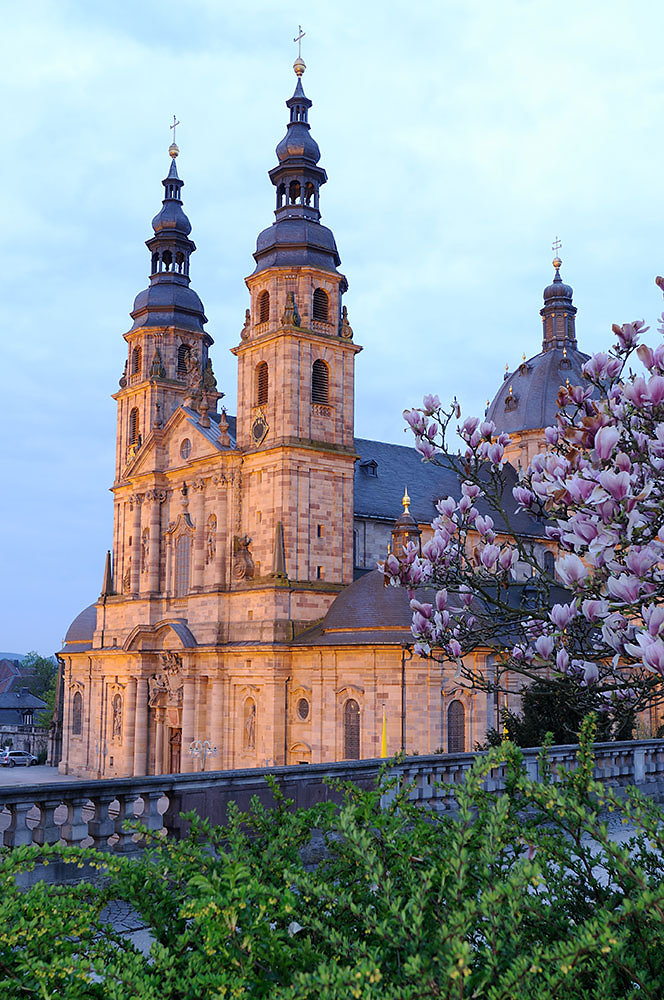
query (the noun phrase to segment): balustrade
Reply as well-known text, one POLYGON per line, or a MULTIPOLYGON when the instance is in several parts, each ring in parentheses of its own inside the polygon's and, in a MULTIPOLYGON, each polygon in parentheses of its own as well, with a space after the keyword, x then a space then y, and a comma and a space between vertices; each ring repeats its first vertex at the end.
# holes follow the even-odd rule
MULTIPOLYGON (((361 787, 371 787, 383 762, 375 759, 324 764, 196 773, 34 785, 0 787, 0 842, 6 847, 62 843, 127 853, 140 848, 140 837, 125 825, 135 818, 157 835, 179 837, 188 828, 179 814, 194 809, 215 823, 224 822, 227 802, 239 799, 243 807, 255 793, 267 807, 274 801, 264 776, 273 775, 287 797, 294 799, 296 806, 307 806, 326 798, 339 798, 339 794, 326 783, 326 779, 352 780, 361 787)), ((635 785, 655 798, 664 797, 664 739, 595 745, 595 778, 609 786, 635 785)), ((411 798, 426 807, 444 811, 454 806, 454 786, 464 781, 477 756, 475 753, 407 757, 391 768, 399 786, 409 785, 411 798)), ((574 767, 576 747, 554 747, 549 754, 553 780, 557 779, 561 766, 574 767)), ((503 792, 506 778, 505 765, 493 767, 484 780, 487 791, 503 792)), ((538 779, 538 749, 524 750, 524 764, 530 778, 538 779)))

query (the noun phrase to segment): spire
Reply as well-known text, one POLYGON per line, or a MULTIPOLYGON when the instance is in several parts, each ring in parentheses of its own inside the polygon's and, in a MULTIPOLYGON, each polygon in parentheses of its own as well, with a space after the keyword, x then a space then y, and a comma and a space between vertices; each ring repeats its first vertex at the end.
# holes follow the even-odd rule
POLYGON ((101 598, 105 598, 113 594, 112 567, 110 550, 108 550, 106 555, 103 580, 101 594, 101 598))
POLYGON ((544 305, 540 312, 543 319, 543 338, 542 351, 545 352, 556 349, 577 349, 577 344, 575 330, 575 317, 577 310, 573 303, 573 290, 571 286, 564 283, 560 275, 562 261, 558 255, 561 245, 558 239, 554 243, 554 258, 552 262, 555 272, 553 282, 545 288, 543 293, 544 305))
MULTIPOLYGON (((191 254, 196 250, 195 243, 190 239, 191 225, 182 207, 182 190, 184 183, 179 176, 176 164, 179 149, 174 140, 169 148, 170 164, 168 173, 162 182, 164 189, 162 207, 152 221, 154 236, 145 243, 151 254, 150 286, 136 297, 131 315, 134 320, 133 329, 149 326, 176 326, 181 329, 204 332, 203 326, 207 322, 200 299, 190 285, 189 271, 191 254)), ((173 129, 179 123, 174 119, 173 129)))
POLYGON ((403 498, 401 502, 404 509, 402 514, 396 521, 392 530, 392 551, 397 558, 401 559, 409 542, 413 542, 419 546, 421 543, 421 531, 418 526, 409 509, 411 502, 407 488, 405 488, 403 498))
MULTIPOLYGON (((306 66, 299 55, 293 66, 297 78, 293 95, 285 102, 289 112, 286 134, 276 147, 278 165, 269 172, 269 177, 276 189, 275 223, 259 235, 255 257, 257 264, 255 273, 276 265, 296 266, 300 265, 317 267, 336 272, 340 260, 332 231, 320 224, 320 190, 327 180, 327 173, 319 166, 320 150, 312 135, 308 117, 312 102, 304 92, 302 79, 306 66)), ((303 35, 300 28, 300 36, 294 40, 299 41, 303 35)))

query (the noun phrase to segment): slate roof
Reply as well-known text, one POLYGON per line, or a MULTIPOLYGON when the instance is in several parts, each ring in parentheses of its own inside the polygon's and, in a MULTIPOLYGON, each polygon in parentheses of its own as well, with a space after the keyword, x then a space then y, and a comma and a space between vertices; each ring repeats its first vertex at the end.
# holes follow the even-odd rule
POLYGON ((46 702, 34 695, 25 688, 21 688, 17 691, 5 692, 0 694, 0 725, 22 725, 26 710, 38 711, 46 708, 46 702))
MULTIPOLYGON (((445 456, 440 457, 440 465, 423 461, 421 456, 413 447, 355 438, 355 448, 360 457, 355 466, 355 516, 376 518, 393 523, 402 511, 401 500, 406 486, 411 499, 410 511, 416 522, 430 524, 437 515, 435 503, 444 496, 460 497, 460 483, 456 473, 445 463, 445 456), (365 463, 376 462, 376 475, 372 475, 365 463)), ((511 496, 511 487, 517 484, 517 474, 510 465, 506 470, 509 486, 506 500, 514 528, 519 534, 538 537, 544 535, 544 526, 525 512, 515 513, 516 505, 511 496)), ((498 528, 498 518, 492 514, 498 528)))
MULTIPOLYGON (((192 408, 183 405, 182 409, 186 414, 188 419, 206 439, 220 450, 228 450, 229 446, 220 443, 220 428, 219 424, 220 414, 209 414, 210 418, 210 427, 202 426, 199 422, 200 418, 200 414, 192 408)), ((228 432, 231 442, 230 447, 235 449, 236 443, 236 417, 227 415, 228 428, 228 432)))

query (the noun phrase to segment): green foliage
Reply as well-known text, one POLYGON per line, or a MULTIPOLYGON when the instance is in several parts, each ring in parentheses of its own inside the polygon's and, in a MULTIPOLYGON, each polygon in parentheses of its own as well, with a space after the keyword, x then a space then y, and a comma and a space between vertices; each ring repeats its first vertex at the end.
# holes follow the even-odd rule
POLYGON ((39 725, 46 726, 50 724, 54 709, 58 679, 58 670, 57 663, 53 657, 43 657, 35 651, 30 651, 20 661, 21 671, 26 675, 23 684, 33 694, 46 702, 47 708, 38 713, 35 721, 39 725))
MULTIPOLYGON (((635 723, 635 713, 629 702, 618 702, 607 705, 592 686, 583 686, 577 678, 563 675, 537 679, 521 690, 521 713, 503 710, 501 714, 501 724, 506 726, 509 739, 520 747, 534 747, 543 745, 547 733, 553 734, 553 745, 577 743, 584 719, 590 712, 597 712, 597 737, 598 741, 627 740, 632 739, 635 723)), ((479 749, 500 745, 503 738, 503 733, 493 728, 487 734, 486 742, 479 749)))
POLYGON ((477 761, 466 783, 455 787, 458 810, 443 816, 422 811, 386 772, 378 789, 367 792, 348 786, 341 807, 325 804, 308 811, 293 811, 276 790, 277 808, 266 811, 255 799, 248 814, 232 808, 226 828, 215 828, 191 814, 189 837, 171 844, 150 836, 145 854, 137 860, 57 847, 16 849, 0 858, 0 998, 32 997, 42 1000, 219 1000, 223 998, 268 998, 276 1000, 416 1000, 435 997, 459 1000, 637 1000, 661 998, 664 988, 664 904, 662 812, 632 790, 624 800, 592 780, 593 722, 586 722, 576 766, 553 777, 544 755, 540 762, 542 782, 526 778, 519 749, 508 742, 477 761), (16 888, 13 876, 44 858, 63 858, 70 864, 94 863, 104 871, 100 885, 16 888), (154 937, 149 955, 144 955, 109 924, 103 907, 117 899, 126 900, 140 913, 154 937), (508 791, 500 796, 485 792, 484 777, 493 768, 504 767, 508 791), (620 817, 633 831, 623 844, 610 837, 608 824, 620 817), (326 846, 312 864, 312 840, 326 846))

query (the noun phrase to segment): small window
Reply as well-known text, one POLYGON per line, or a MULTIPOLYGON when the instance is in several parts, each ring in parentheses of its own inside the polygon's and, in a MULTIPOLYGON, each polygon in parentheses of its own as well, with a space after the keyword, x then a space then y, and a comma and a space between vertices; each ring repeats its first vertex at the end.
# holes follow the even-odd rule
POLYGON ((180 597, 184 596, 189 592, 190 582, 190 572, 191 542, 189 536, 185 535, 178 539, 175 549, 175 596, 180 597))
POLYGON ((289 203, 293 205, 299 202, 300 198, 301 186, 298 180, 292 180, 289 186, 289 203))
POLYGON ((321 288, 316 288, 313 295, 313 319, 327 322, 329 319, 329 298, 327 293, 321 288))
POLYGON ((191 453, 192 447, 190 439, 184 438, 181 443, 180 448, 180 454, 183 460, 187 460, 191 453))
POLYGON ((329 402, 329 370, 327 364, 319 358, 313 363, 312 372, 312 379, 311 396, 312 402, 326 404, 329 402))
POLYGON ((297 713, 301 720, 306 720, 309 715, 309 701, 305 698, 300 698, 297 704, 297 713))
POLYGON ((82 731, 82 717, 83 701, 81 693, 77 691, 74 694, 72 701, 72 728, 71 730, 73 735, 81 735, 82 731))
POLYGON ((318 567, 317 565, 317 579, 321 580, 322 579, 324 578, 324 571, 323 567, 319 565, 318 567))
POLYGON ((140 346, 135 346, 132 352, 131 370, 132 374, 140 374, 142 367, 142 350, 140 346))
POLYGON ((324 526, 320 523, 317 527, 317 537, 321 539, 324 535, 324 526))
POLYGON ((465 709, 463 704, 460 700, 455 700, 450 703, 447 714, 448 720, 448 753, 454 753, 465 752, 465 709))
POLYGON ((265 323, 269 321, 270 305, 270 296, 268 291, 264 290, 259 294, 258 301, 258 323, 265 323))
POLYGON ((548 575, 553 577, 555 574, 555 558, 554 553, 547 549, 544 553, 543 564, 544 562, 544 570, 548 575))
POLYGON ((360 755, 360 711, 358 703, 353 699, 349 699, 344 706, 344 759, 359 759, 360 755))
POLYGON ((139 413, 138 408, 134 407, 130 412, 129 419, 129 444, 134 445, 139 443, 139 413))
POLYGON ((191 350, 190 345, 182 343, 178 348, 177 361, 177 372, 179 376, 186 375, 188 369, 191 350))
POLYGON ((269 393, 269 374, 267 362, 260 362, 256 369, 256 405, 260 406, 267 405, 269 393))

